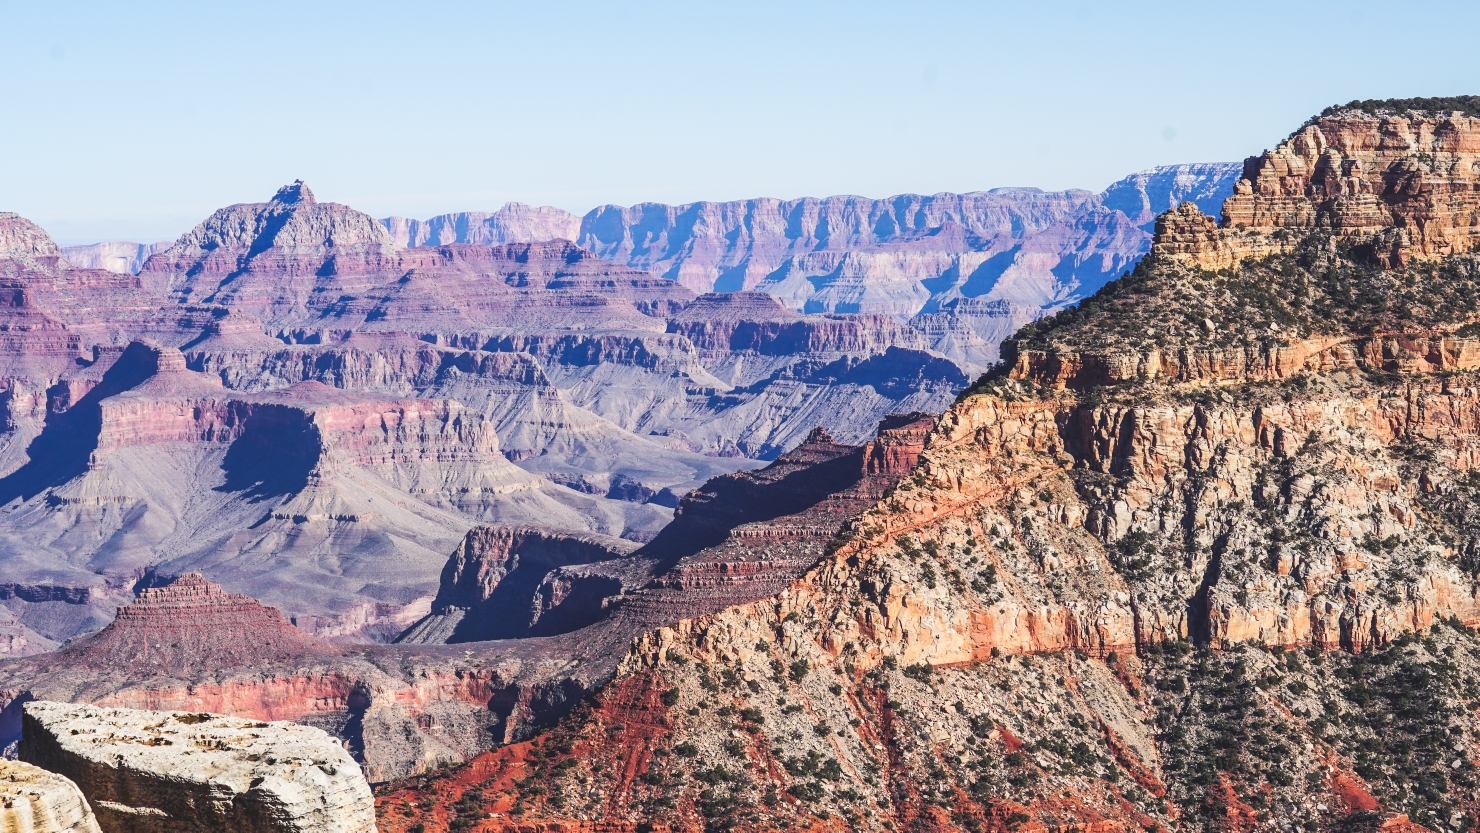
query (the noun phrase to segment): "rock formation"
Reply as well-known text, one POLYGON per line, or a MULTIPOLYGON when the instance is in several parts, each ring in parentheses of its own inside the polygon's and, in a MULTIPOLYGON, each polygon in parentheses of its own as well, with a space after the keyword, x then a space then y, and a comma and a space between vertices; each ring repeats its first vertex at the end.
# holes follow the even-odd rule
POLYGON ((1224 205, 1222 221, 1216 231, 1202 227, 1192 215, 1167 230, 1181 232, 1160 251, 1211 268, 1223 268, 1247 257, 1289 251, 1291 242, 1309 229, 1322 229, 1370 249, 1378 263, 1397 268, 1413 257, 1430 258, 1476 250, 1480 242, 1480 121, 1474 115, 1421 106, 1384 107, 1373 112, 1330 107, 1272 150, 1247 160, 1233 195, 1224 205))
POLYGON ((147 244, 119 241, 109 241, 95 244, 61 247, 61 254, 76 267, 87 269, 97 269, 120 273, 137 274, 146 260, 154 254, 170 247, 174 241, 165 241, 147 244))
POLYGON ((203 713, 144 711, 36 701, 25 705, 21 759, 69 777, 89 799, 105 832, 234 830, 267 833, 281 831, 367 833, 376 830, 371 792, 357 765, 336 741, 318 729, 281 722, 270 723, 203 713))
MULTIPOLYGON (((1480 445, 1475 359, 1477 255, 1410 248, 1407 263, 1363 242, 1405 228, 1411 215, 1400 199, 1381 227, 1351 234, 1330 225, 1202 228, 1237 257, 1212 269, 1177 247, 1196 205, 1162 216, 1151 258, 1077 307, 1025 328, 1008 344, 1011 361, 974 384, 935 424, 909 474, 854 518, 811 566, 751 601, 692 615, 635 640, 615 679, 539 739, 493 751, 452 772, 401 785, 379 801, 383 829, 406 830, 408 801, 434 808, 415 819, 427 830, 457 829, 477 813, 495 830, 612 825, 674 830, 1295 829, 1463 829, 1480 817, 1480 747, 1471 729, 1480 700, 1480 574, 1473 520, 1480 515, 1473 449, 1480 445)), ((1370 113, 1342 111, 1319 118, 1321 134, 1365 131, 1370 113)), ((1468 222, 1462 215, 1421 238, 1453 246, 1468 222)), ((1424 186, 1432 196, 1463 193, 1468 171, 1424 186)), ((1445 116, 1460 146, 1469 122, 1445 116)))
POLYGON ((60 269, 71 268, 53 240, 38 226, 13 212, 0 212, 0 260, 10 261, 14 266, 48 272, 60 269))
POLYGON ((147 669, 160 676, 188 677, 223 668, 262 666, 339 653, 333 645, 317 640, 294 627, 278 610, 262 605, 250 596, 226 593, 197 573, 186 573, 163 587, 142 589, 136 602, 120 608, 114 621, 70 654, 73 659, 96 666, 112 664, 147 669))
POLYGON ((10 833, 101 833, 90 807, 76 785, 64 777, 24 762, 0 759, 0 829, 10 833))
POLYGON ((445 215, 421 224, 394 217, 381 221, 401 242, 420 246, 544 239, 541 234, 571 238, 606 260, 656 273, 699 292, 755 290, 773 294, 794 312, 883 314, 912 319, 909 336, 974 372, 997 360, 996 344, 1023 324, 1087 296, 1135 262, 1149 247, 1151 222, 1158 213, 1189 199, 1211 212, 1231 190, 1239 169, 1237 165, 1178 165, 1134 173, 1098 195, 1083 191, 1048 193, 1024 187, 963 194, 902 195, 879 201, 849 196, 785 201, 766 199, 673 206, 648 203, 630 207, 602 206, 579 218, 552 210, 510 205, 492 215, 472 213, 445 215))
POLYGON ((472 529, 443 567, 439 591, 428 616, 399 637, 396 642, 411 643, 467 642, 571 631, 604 617, 603 600, 636 583, 642 571, 626 578, 626 557, 639 546, 620 539, 570 535, 543 528, 503 526, 472 529))
POLYGON ((440 763, 462 760, 519 737, 567 710, 612 675, 634 638, 659 626, 767 596, 796 578, 821 556, 850 517, 885 493, 914 463, 933 418, 916 415, 886 420, 876 439, 862 446, 839 445, 822 431, 763 470, 724 477, 683 498, 674 531, 634 553, 625 542, 527 527, 476 529, 448 562, 434 612, 409 629, 403 644, 391 646, 328 645, 299 632, 274 611, 189 575, 161 589, 147 589, 103 631, 48 654, 0 664, 0 746, 19 735, 19 712, 29 699, 86 702, 106 706, 228 713, 260 720, 292 720, 330 730, 344 739, 374 782, 404 777, 440 763), (491 636, 506 637, 496 642, 469 642, 491 636))

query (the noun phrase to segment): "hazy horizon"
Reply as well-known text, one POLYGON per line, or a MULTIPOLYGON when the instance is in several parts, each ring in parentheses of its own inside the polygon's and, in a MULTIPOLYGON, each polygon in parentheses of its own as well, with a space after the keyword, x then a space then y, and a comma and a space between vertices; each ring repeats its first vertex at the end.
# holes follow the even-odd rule
POLYGON ((33 114, 0 139, 0 208, 34 219, 65 244, 173 239, 224 204, 266 200, 280 185, 302 177, 319 196, 375 215, 423 218, 458 211, 492 211, 510 200, 582 213, 597 205, 974 191, 1002 187, 1101 190, 1126 174, 1169 163, 1237 161, 1272 146, 1324 106, 1357 98, 1473 93, 1480 61, 1466 42, 1480 9, 1443 3, 1412 3, 1401 16, 1376 3, 1056 4, 752 4, 739 9, 663 3, 446 4, 428 12, 385 3, 205 7, 177 2, 127 10, 100 3, 24 4, 0 0, 0 65, 9 77, 12 111, 33 114))
MULTIPOLYGON (((107 242, 123 242, 146 244, 173 241, 188 232, 206 218, 214 209, 175 233, 152 239, 92 238, 71 240, 53 235, 54 240, 61 246, 76 246, 107 242)), ((802 195, 776 198, 772 195, 757 195, 722 201, 706 200, 712 202, 746 201, 752 199, 774 198, 786 201, 797 199, 814 198, 824 200, 838 198, 859 197, 865 199, 890 199, 908 194, 918 194, 922 192, 900 192, 895 194, 879 195, 853 194, 802 195)), ((423 216, 415 216, 395 213, 375 216, 379 220, 397 217, 425 221, 439 216, 478 212, 492 213, 511 203, 524 202, 519 200, 507 200, 499 205, 474 207, 442 211, 423 216)), ((995 186, 956 192, 933 192, 929 195, 944 193, 965 193, 1012 189, 1022 189, 1048 191, 1034 186, 995 186)), ((584 210, 574 210, 560 206, 524 203, 536 207, 549 207, 563 210, 582 218, 591 211, 611 203, 604 203, 592 206, 584 210)), ((222 208, 235 203, 267 202, 272 196, 272 192, 247 199, 235 200, 215 208, 222 208)), ((318 202, 345 202, 322 195, 313 187, 313 182, 304 182, 313 192, 318 202)), ((1179 165, 1216 164, 1228 164, 1216 162, 1195 163, 1168 163, 1164 166, 1153 167, 1174 167, 1179 165)), ((1128 172, 1126 176, 1107 183, 1107 187, 1129 176, 1152 169, 1128 172)), ((1103 187, 1076 189, 1099 194, 1107 189, 1103 187)), ((707 201, 702 199, 673 204, 682 205, 707 201)), ((1077 190, 1073 188, 1058 189, 1058 191, 1077 190)), ((360 208, 350 203, 349 208, 360 208)), ((654 203, 659 201, 648 200, 643 202, 654 203)), ((641 203, 631 203, 627 207, 641 203)))

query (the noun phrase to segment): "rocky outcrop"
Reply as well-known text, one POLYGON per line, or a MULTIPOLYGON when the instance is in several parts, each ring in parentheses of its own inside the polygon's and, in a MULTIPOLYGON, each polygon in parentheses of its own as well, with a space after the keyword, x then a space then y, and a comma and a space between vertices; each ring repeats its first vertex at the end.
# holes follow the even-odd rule
POLYGON ((10 833, 102 833, 87 801, 74 783, 62 776, 23 762, 0 759, 0 829, 10 833))
POLYGON ((639 545, 619 539, 565 534, 545 527, 479 527, 471 530, 453 553, 442 572, 440 588, 430 614, 396 639, 403 643, 449 643, 512 638, 573 631, 606 616, 606 602, 644 577, 642 570, 623 570, 625 558, 639 545), (604 570, 592 567, 609 561, 604 570))
POLYGON ((12 268, 21 268, 47 272, 70 268, 60 249, 46 232, 30 221, 13 212, 0 212, 0 261, 9 261, 12 268))
POLYGON ((294 627, 279 611, 245 595, 228 593, 196 573, 186 573, 163 587, 142 589, 136 601, 119 609, 115 620, 71 654, 75 660, 98 667, 113 665, 148 669, 159 676, 188 677, 223 668, 265 666, 340 653, 334 645, 314 638, 294 627))
POLYGON ((282 722, 272 723, 209 714, 111 709, 36 701, 25 706, 21 759, 69 777, 89 799, 104 831, 262 831, 339 831, 365 833, 376 830, 371 792, 359 768, 340 745, 321 730, 282 722))
POLYGON ((1279 250, 1282 242, 1309 230, 1323 229, 1367 247, 1385 266, 1398 267, 1415 257, 1430 258, 1476 250, 1480 240, 1480 117, 1425 108, 1420 100, 1374 111, 1334 108, 1313 119, 1270 152, 1248 159, 1232 196, 1224 203, 1222 221, 1214 231, 1187 209, 1180 212, 1187 217, 1167 228, 1181 232, 1155 251, 1212 269, 1225 268, 1245 257, 1257 257, 1279 250))

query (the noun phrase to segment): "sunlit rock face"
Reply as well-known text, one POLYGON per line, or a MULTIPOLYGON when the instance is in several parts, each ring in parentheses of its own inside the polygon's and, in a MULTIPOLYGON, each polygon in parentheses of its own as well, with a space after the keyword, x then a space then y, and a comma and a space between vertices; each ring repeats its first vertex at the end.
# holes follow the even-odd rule
POLYGON ((66 776, 87 796, 104 831, 180 830, 187 831, 241 830, 253 833, 312 832, 374 833, 375 825, 371 792, 358 766, 335 740, 319 729, 282 722, 270 723, 205 713, 160 712, 35 701, 25 707, 25 736, 19 752, 24 760, 66 776))
MULTIPOLYGON (((814 565, 766 597, 685 618, 635 640, 612 682, 540 738, 490 752, 459 768, 384 796, 379 807, 386 829, 406 830, 399 808, 415 796, 433 795, 432 830, 457 829, 470 802, 517 825, 582 825, 582 819, 677 830, 912 829, 1447 829, 1471 823, 1480 794, 1472 711, 1480 705, 1480 540, 1475 448, 1480 447, 1480 266, 1468 243, 1470 172, 1462 165, 1466 116, 1428 111, 1385 114, 1380 106, 1325 114, 1247 169, 1219 224, 1188 200, 1157 217, 1151 257, 1077 306, 1019 330, 1003 347, 1007 363, 976 381, 933 425, 907 475, 847 523, 814 565), (1292 169, 1319 132, 1346 182, 1295 173, 1275 184, 1270 169, 1292 169)), ((753 555, 775 551, 773 541, 757 540, 753 555)))

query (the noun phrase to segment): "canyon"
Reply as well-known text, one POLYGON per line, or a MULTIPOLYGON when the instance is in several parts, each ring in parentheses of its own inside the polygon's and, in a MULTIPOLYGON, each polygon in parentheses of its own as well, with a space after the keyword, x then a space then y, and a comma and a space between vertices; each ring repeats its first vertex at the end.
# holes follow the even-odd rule
POLYGON ((0 218, 1 270, 12 290, 3 307, 5 429, 0 432, 0 557, 7 579, 0 591, 0 648, 15 656, 44 651, 101 626, 144 585, 195 569, 276 606, 308 632, 343 641, 388 641, 429 612, 444 559, 475 523, 521 524, 645 543, 668 523, 681 497, 713 476, 762 465, 822 427, 844 444, 861 444, 886 413, 939 412, 997 355, 997 344, 1019 325, 1063 305, 1133 261, 1150 243, 1144 227, 1157 205, 1186 196, 1206 201, 1229 189, 1230 166, 1178 166, 1131 176, 1102 194, 1021 189, 872 201, 853 198, 598 210, 577 223, 551 209, 514 206, 486 215, 450 215, 423 223, 381 220, 318 198, 301 182, 284 187, 268 202, 228 206, 170 245, 73 247, 74 265, 41 229, 14 214, 0 218), (1066 245, 1101 271, 1044 291, 1043 276, 1008 263, 1057 264, 1066 245), (699 296, 678 277, 698 269, 768 276, 699 296), (805 301, 822 268, 852 275, 826 291, 858 301, 805 301), (653 235, 638 252, 607 232, 640 216, 653 235), (286 455, 279 465, 260 464, 268 447, 286 455), (1007 286, 1039 287, 1008 298, 1007 286), (985 277, 988 260, 1007 278, 985 277), (734 221, 754 232, 736 239, 734 221))
POLYGON ((483 754, 459 768, 389 786, 379 796, 382 829, 405 830, 412 804, 424 829, 875 830, 1213 829, 1218 830, 1467 830, 1480 811, 1474 712, 1480 705, 1480 565, 1474 560, 1476 388, 1475 213, 1463 208, 1478 190, 1464 163, 1480 121, 1464 113, 1379 102, 1373 110, 1337 107, 1312 120, 1277 149, 1249 162, 1220 222, 1185 204, 1159 218, 1150 257, 1079 305, 1024 328, 1004 344, 1004 363, 977 381, 935 423, 911 472, 848 523, 817 562, 770 596, 654 629, 634 642, 613 680, 538 737, 483 754), (1325 206, 1331 192, 1315 168, 1288 174, 1277 189, 1254 186, 1269 161, 1297 157, 1309 144, 1349 149, 1383 136, 1383 168, 1362 182, 1400 182, 1397 191, 1349 184, 1374 219, 1339 225, 1320 209, 1280 215, 1290 203, 1325 206), (1256 227, 1238 216, 1283 218, 1256 227))
MULTIPOLYGON (((1096 193, 1006 189, 971 194, 604 207, 580 219, 545 207, 383 222, 289 184, 270 201, 226 207, 132 272, 79 268, 33 223, 0 214, 0 331, 7 340, 0 461, 0 647, 0 744, 41 761, 38 744, 82 743, 37 724, 35 713, 132 709, 304 725, 364 771, 379 831, 616 831, 1467 830, 1480 823, 1480 476, 1480 121, 1473 103, 1418 99, 1330 107, 1245 165, 1156 168, 1096 193)), ((74 767, 84 794, 100 779, 74 767)))
POLYGON ((933 418, 915 413, 883 420, 876 438, 859 446, 839 444, 820 430, 764 468, 719 477, 682 498, 673 523, 641 549, 621 540, 528 527, 482 527, 471 530, 443 567, 436 605, 394 645, 349 645, 316 638, 290 623, 283 613, 190 572, 160 587, 145 587, 105 628, 53 651, 0 664, 0 748, 20 741, 25 704, 34 700, 89 703, 104 707, 217 713, 268 721, 288 720, 329 731, 344 740, 372 782, 384 782, 467 758, 525 735, 564 712, 614 673, 633 640, 659 626, 763 597, 794 580, 822 555, 848 518, 874 502, 913 466, 933 418))
POLYGON ((0 448, 3 645, 11 655, 34 653, 100 627, 145 584, 195 569, 279 607, 302 628, 331 640, 388 641, 428 611, 443 562, 465 533, 478 523, 529 524, 644 543, 668 523, 681 496, 713 476, 765 464, 821 424, 856 444, 890 411, 940 410, 970 378, 892 318, 793 314, 762 294, 698 296, 674 282, 600 260, 568 241, 401 247, 376 220, 344 206, 321 202, 297 182, 270 200, 224 208, 131 274, 75 267, 41 229, 14 214, 1 216, 5 412, 0 448))

